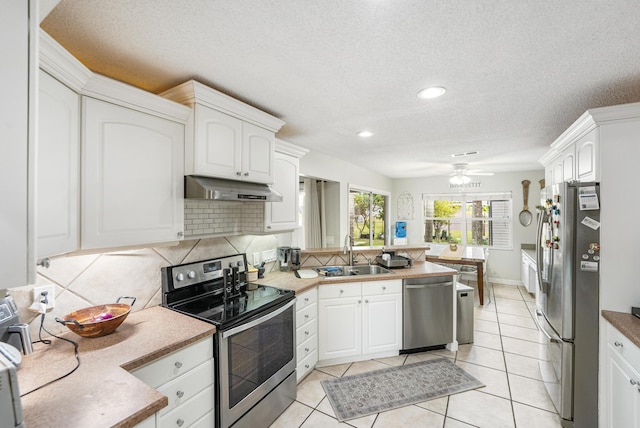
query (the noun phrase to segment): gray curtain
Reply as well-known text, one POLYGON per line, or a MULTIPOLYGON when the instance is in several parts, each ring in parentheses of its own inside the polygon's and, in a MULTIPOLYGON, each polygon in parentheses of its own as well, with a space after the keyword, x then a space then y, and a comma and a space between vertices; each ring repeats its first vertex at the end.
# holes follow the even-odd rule
POLYGON ((304 182, 305 194, 304 211, 305 248, 324 248, 326 245, 326 233, 325 196, 324 181, 305 177, 304 182))

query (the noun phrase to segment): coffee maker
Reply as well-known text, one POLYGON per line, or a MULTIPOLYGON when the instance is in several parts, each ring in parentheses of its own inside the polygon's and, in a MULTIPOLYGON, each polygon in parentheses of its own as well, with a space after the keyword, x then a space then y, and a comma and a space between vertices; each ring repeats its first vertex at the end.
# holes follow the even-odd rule
POLYGON ((280 263, 280 271, 287 272, 285 271, 296 270, 300 269, 301 257, 301 250, 297 247, 292 247, 284 246, 277 248, 277 253, 278 259, 280 263))
POLYGON ((33 351, 30 333, 28 324, 21 323, 20 320, 17 307, 11 296, 0 299, 0 342, 4 342, 9 344, 20 350, 25 354, 29 354, 33 351))

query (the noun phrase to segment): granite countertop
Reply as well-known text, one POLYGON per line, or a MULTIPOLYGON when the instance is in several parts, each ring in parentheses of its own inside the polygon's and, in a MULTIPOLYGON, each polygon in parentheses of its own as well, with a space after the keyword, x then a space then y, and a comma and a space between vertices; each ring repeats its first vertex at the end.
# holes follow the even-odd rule
POLYGON ((367 275, 363 276, 327 277, 308 278, 306 279, 296 277, 293 272, 272 272, 257 280, 259 284, 292 290, 297 294, 301 293, 322 284, 339 283, 371 281, 401 279, 448 275, 456 275, 457 271, 447 267, 428 262, 414 262, 413 267, 405 268, 392 269, 393 274, 367 275))
POLYGON ((604 310, 602 310, 602 316, 609 322, 634 344, 640 348, 640 319, 628 313, 619 312, 604 310))
POLYGON ((72 344, 52 337, 52 345, 34 344, 34 353, 23 356, 21 368, 17 371, 25 422, 28 428, 47 427, 130 427, 142 421, 167 405, 167 398, 128 372, 136 368, 215 333, 215 326, 158 306, 131 313, 114 333, 100 338, 84 338, 68 332, 61 336, 75 341, 79 344, 80 367, 71 375, 31 393, 36 388, 72 370, 77 365, 72 344))

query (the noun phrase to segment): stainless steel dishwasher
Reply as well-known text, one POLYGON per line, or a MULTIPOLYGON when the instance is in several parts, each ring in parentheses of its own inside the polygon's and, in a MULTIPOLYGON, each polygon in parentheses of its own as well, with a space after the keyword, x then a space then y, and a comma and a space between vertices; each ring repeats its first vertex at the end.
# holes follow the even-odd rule
POLYGON ((453 342, 453 318, 454 280, 455 276, 447 275, 448 276, 428 277, 407 279, 403 281, 403 353, 420 350, 426 348, 440 347, 449 343, 453 342))

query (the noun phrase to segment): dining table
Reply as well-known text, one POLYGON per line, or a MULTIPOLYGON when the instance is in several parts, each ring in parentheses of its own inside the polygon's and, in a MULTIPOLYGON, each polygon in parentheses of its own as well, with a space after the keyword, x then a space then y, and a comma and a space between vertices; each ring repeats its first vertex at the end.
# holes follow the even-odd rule
POLYGON ((484 306, 484 281, 485 263, 487 259, 484 248, 480 247, 466 246, 459 245, 453 248, 449 246, 440 249, 434 248, 426 252, 426 261, 435 263, 444 264, 475 266, 476 270, 478 289, 479 304, 484 306))

